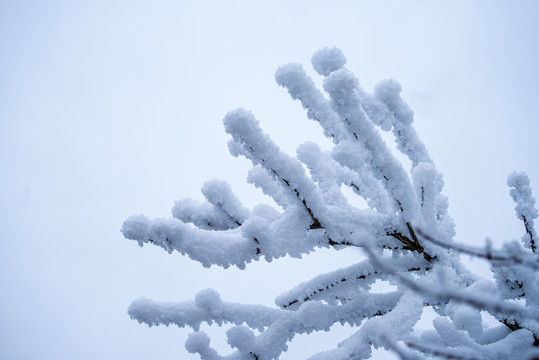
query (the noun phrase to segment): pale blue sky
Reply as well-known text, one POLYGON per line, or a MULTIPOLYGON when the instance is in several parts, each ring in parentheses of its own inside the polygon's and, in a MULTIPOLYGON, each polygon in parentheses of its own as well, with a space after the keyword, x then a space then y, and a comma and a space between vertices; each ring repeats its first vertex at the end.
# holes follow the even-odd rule
MULTIPOLYGON (((321 130, 304 116, 303 111, 272 78, 278 65, 300 61, 314 77, 310 64, 311 53, 324 46, 339 46, 346 54, 349 66, 369 92, 377 81, 389 77, 397 79, 416 114, 415 127, 444 176, 451 213, 457 224, 457 240, 480 245, 487 235, 497 244, 522 236, 522 226, 515 217, 505 180, 512 169, 528 171, 536 199, 539 193, 538 145, 539 103, 539 2, 533 1, 396 1, 199 1, 11 1, 0 2, 0 232, 0 330, 2 359, 187 359, 184 344, 188 331, 174 328, 148 328, 129 319, 126 313, 130 301, 143 295, 159 300, 187 300, 208 286, 221 292, 224 300, 272 304, 275 295, 325 269, 340 267, 340 255, 350 262, 356 254, 319 254, 304 260, 254 264, 245 271, 205 269, 178 254, 170 255, 158 249, 140 248, 120 235, 121 222, 130 215, 169 216, 174 199, 197 196, 205 179, 225 178, 249 207, 265 199, 245 181, 248 161, 229 156, 221 120, 228 110, 241 106, 252 110, 273 139, 291 154, 304 140, 321 141, 321 130)), ((289 359, 305 357, 324 345, 325 335, 291 346, 289 359)), ((211 340, 224 348, 223 336, 211 340)))

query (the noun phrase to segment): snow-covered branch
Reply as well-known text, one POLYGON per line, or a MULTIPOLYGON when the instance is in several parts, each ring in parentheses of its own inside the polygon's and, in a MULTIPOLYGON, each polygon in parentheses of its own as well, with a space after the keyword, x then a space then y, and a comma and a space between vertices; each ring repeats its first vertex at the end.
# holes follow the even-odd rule
POLYGON ((538 212, 535 206, 535 200, 532 194, 529 179, 526 173, 522 172, 513 172, 508 176, 507 183, 511 188, 510 194, 516 204, 515 210, 517 218, 521 219, 524 222, 526 234, 522 239, 526 247, 529 247, 534 253, 536 250, 536 234, 534 226, 534 219, 538 217, 538 212))
POLYGON ((368 359, 373 346, 392 350, 404 359, 440 358, 445 359, 500 359, 533 357, 539 344, 539 263, 534 222, 538 215, 527 175, 513 172, 507 180, 518 218, 524 222, 525 232, 522 242, 505 243, 500 250, 475 248, 454 243, 454 224, 448 213, 448 200, 442 193, 444 180, 413 125, 414 113, 404 99, 400 84, 390 79, 379 82, 372 94, 362 88, 359 81, 346 65, 344 54, 337 48, 324 48, 313 54, 312 65, 323 81, 323 91, 317 88, 314 81, 300 64, 291 63, 278 68, 274 78, 306 111, 306 117, 320 124, 323 133, 332 140, 332 149, 322 149, 312 142, 299 145, 296 156, 286 154, 263 130, 252 112, 242 109, 230 111, 223 120, 226 132, 232 136, 228 144, 231 155, 246 157, 253 164, 246 180, 274 199, 278 207, 262 204, 248 210, 225 181, 209 180, 202 188, 205 202, 185 198, 176 202, 170 219, 151 219, 143 215, 130 216, 120 230, 127 239, 158 246, 169 252, 177 251, 208 267, 214 265, 226 268, 232 265, 244 269, 248 263, 262 259, 268 261, 285 256, 300 257, 321 247, 337 249, 345 247, 364 247, 369 257, 351 266, 314 277, 277 297, 274 307, 223 302, 214 290, 202 290, 193 301, 161 303, 146 299, 135 300, 129 308, 129 315, 144 324, 188 326, 195 330, 186 341, 186 349, 204 359, 278 359, 296 334, 330 330, 334 323, 348 324, 357 328, 356 332, 333 349, 314 355, 311 359, 368 359), (227 331, 227 342, 235 351, 225 357, 210 346, 210 338, 199 330, 201 323, 235 325, 227 331), (467 254, 489 260, 495 281, 485 280, 473 274, 460 263, 459 254, 467 254), (392 131, 397 149, 411 161, 411 168, 402 164, 383 140, 380 131, 392 131), (431 328, 419 334, 415 326, 429 305, 438 315, 431 328), (343 191, 346 186, 366 201, 367 208, 354 207, 343 191), (395 291, 376 294, 371 286, 377 281, 386 281, 395 286, 395 291), (486 311, 500 321, 499 327, 486 327, 481 318, 486 311))
POLYGON ((502 264, 519 264, 527 266, 536 271, 539 270, 539 257, 533 254, 527 253, 521 248, 514 246, 504 250, 506 251, 494 251, 490 242, 487 238, 487 243, 484 249, 460 244, 443 242, 436 239, 423 232, 420 228, 416 230, 424 239, 437 245, 438 246, 461 253, 477 257, 486 259, 492 262, 498 262, 502 264))
POLYGON ((534 309, 526 308, 517 304, 505 301, 500 297, 496 299, 495 294, 481 294, 477 292, 465 291, 470 289, 470 286, 466 289, 456 289, 441 281, 438 286, 433 286, 411 278, 408 274, 403 274, 396 269, 385 260, 376 255, 368 246, 364 248, 369 255, 370 260, 378 267, 391 274, 398 279, 400 283, 417 292, 428 296, 438 302, 446 303, 450 300, 466 304, 478 309, 488 311, 494 314, 507 314, 518 319, 531 319, 539 322, 539 309, 534 309))

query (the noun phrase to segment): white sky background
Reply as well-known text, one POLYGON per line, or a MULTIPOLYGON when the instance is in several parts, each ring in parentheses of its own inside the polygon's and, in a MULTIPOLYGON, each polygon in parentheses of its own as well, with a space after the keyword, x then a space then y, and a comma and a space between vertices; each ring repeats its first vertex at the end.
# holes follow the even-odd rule
MULTIPOLYGON (((415 110, 415 127, 444 176, 452 216, 457 224, 457 241, 481 245, 487 235, 497 244, 522 236, 524 226, 517 220, 505 181, 510 170, 525 170, 530 176, 535 197, 539 199, 539 167, 537 162, 539 126, 539 2, 535 1, 395 1, 198 1, 86 1, 1 1, 0 10, 0 359, 190 359, 183 346, 189 331, 175 328, 149 328, 129 319, 125 311, 133 299, 144 296, 158 300, 190 300, 200 290, 211 286, 220 292, 224 300, 272 305, 275 295, 325 270, 340 267, 362 255, 351 252, 322 252, 304 259, 254 263, 244 271, 207 269, 187 258, 123 239, 119 230, 124 219, 140 212, 152 217, 169 216, 174 200, 184 197, 202 198, 199 190, 205 180, 217 178, 228 180, 241 199, 251 207, 266 199, 245 182, 248 160, 230 157, 221 120, 227 111, 241 106, 252 110, 272 139, 291 154, 304 140, 320 141, 322 131, 305 116, 300 104, 291 100, 285 90, 276 86, 273 75, 278 65, 300 61, 314 77, 310 64, 311 53, 324 46, 338 46, 346 53, 349 68, 357 74, 363 87, 370 91, 378 80, 392 76, 403 85, 403 95, 415 110)), ((338 340, 324 334, 292 345, 285 358, 301 358, 335 344, 338 340)), ((224 336, 211 338, 216 347, 224 348, 224 336)), ((476 259, 471 266, 486 268, 476 259)))

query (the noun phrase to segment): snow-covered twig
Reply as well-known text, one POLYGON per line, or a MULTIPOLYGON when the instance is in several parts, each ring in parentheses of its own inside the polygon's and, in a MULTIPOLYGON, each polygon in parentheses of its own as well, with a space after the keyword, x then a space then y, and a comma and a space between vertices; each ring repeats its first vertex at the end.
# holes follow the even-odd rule
POLYGON ((467 356, 458 351, 446 349, 442 349, 416 342, 408 341, 404 343, 411 349, 417 350, 423 353, 445 359, 452 360, 481 360, 476 357, 467 356))
POLYGON ((522 239, 525 245, 530 248, 534 253, 536 250, 536 243, 535 245, 536 234, 534 226, 534 219, 538 217, 538 212, 535 206, 535 200, 532 195, 529 178, 526 173, 514 171, 507 177, 507 184, 511 187, 510 194, 515 202, 516 204, 515 210, 517 218, 521 219, 524 223, 527 236, 522 239))
POLYGON ((380 268, 396 277, 399 281, 407 287, 419 293, 427 295, 444 302, 451 300, 469 305, 480 310, 487 310, 494 314, 499 313, 503 313, 514 316, 518 319, 533 319, 539 322, 539 310, 535 309, 525 308, 519 305, 499 299, 493 299, 492 296, 487 296, 479 294, 472 294, 442 286, 433 287, 424 285, 421 283, 412 279, 406 274, 400 273, 391 265, 377 255, 368 247, 363 247, 364 251, 368 254, 371 261, 380 268))
POLYGON ((485 246, 485 249, 476 248, 460 244, 443 242, 431 237, 420 229, 417 229, 418 234, 426 240, 446 249, 451 249, 461 253, 486 259, 495 262, 499 262, 519 264, 527 266, 535 270, 539 270, 539 257, 523 252, 519 254, 511 253, 507 254, 507 252, 502 253, 498 251, 493 251, 489 245, 485 246))

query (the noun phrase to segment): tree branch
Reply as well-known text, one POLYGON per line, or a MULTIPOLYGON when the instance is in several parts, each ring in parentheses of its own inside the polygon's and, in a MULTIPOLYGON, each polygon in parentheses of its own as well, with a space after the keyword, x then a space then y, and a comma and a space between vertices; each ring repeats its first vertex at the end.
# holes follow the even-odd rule
POLYGON ((400 233, 396 231, 396 230, 392 232, 388 232, 387 235, 395 238, 405 245, 404 249, 415 251, 422 253, 424 257, 427 261, 431 262, 435 259, 429 254, 425 252, 423 247, 420 245, 417 237, 414 230, 409 222, 405 222, 409 230, 412 240, 400 233))
POLYGON ((509 255, 503 255, 498 252, 494 252, 488 247, 484 250, 462 245, 445 243, 434 238, 425 233, 421 229, 417 229, 418 234, 426 240, 446 249, 451 249, 461 253, 489 260, 492 262, 510 262, 527 266, 535 270, 539 270, 539 260, 537 257, 522 253, 522 257, 519 257, 514 254, 509 253, 509 255))

